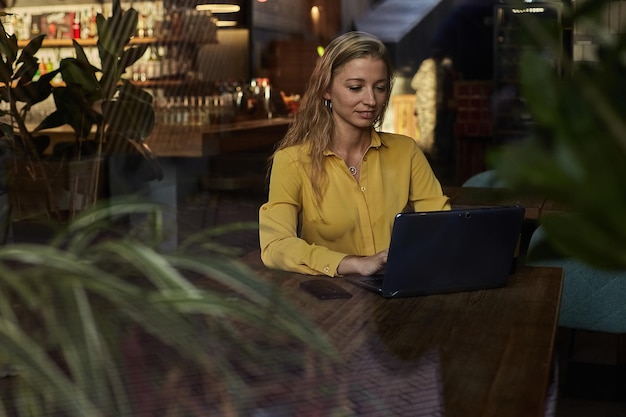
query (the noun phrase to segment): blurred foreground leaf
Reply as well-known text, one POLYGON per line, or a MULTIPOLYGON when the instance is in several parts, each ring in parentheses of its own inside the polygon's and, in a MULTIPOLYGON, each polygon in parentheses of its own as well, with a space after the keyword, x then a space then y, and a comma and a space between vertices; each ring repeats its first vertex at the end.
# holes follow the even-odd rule
POLYGON ((47 415, 80 416, 126 416, 143 415, 142 402, 147 398, 167 415, 241 415, 259 399, 249 375, 276 375, 288 379, 296 370, 333 360, 334 349, 315 325, 287 300, 275 285, 258 277, 254 271, 240 261, 218 253, 196 253, 184 250, 168 253, 158 252, 163 221, 160 207, 151 204, 126 203, 101 207, 85 212, 47 244, 17 244, 0 247, 0 365, 14 373, 0 391, 0 414, 24 417, 47 415), (140 231, 115 228, 120 219, 129 214, 145 216, 140 231), (204 414, 189 411, 199 408, 191 394, 204 398, 204 414), (178 385, 172 381, 189 379, 190 375, 198 380, 178 385), (149 385, 141 385, 138 380, 149 378, 149 385))
POLYGON ((575 257, 593 265, 610 268, 626 268, 626 120, 626 34, 608 36, 601 25, 593 24, 605 0, 591 0, 575 14, 576 21, 586 22, 596 39, 603 39, 596 62, 564 62, 565 75, 557 74, 550 62, 543 59, 539 51, 526 51, 522 58, 520 72, 522 93, 533 116, 535 126, 528 138, 518 143, 507 145, 491 156, 490 162, 504 182, 519 194, 544 196, 563 208, 563 212, 547 213, 541 220, 549 241, 562 254, 575 257))

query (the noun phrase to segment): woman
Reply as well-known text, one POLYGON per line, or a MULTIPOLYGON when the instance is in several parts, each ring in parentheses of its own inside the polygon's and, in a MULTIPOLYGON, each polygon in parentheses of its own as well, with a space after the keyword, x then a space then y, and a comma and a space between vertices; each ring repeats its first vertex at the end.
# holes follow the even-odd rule
POLYGON ((274 153, 268 201, 260 209, 260 239, 262 260, 268 267, 315 275, 341 276, 351 274, 370 275, 380 270, 386 263, 391 231, 395 215, 408 207, 416 211, 449 210, 449 202, 425 157, 411 137, 378 132, 374 129, 381 126, 392 87, 392 70, 385 46, 374 36, 361 32, 348 32, 330 43, 314 69, 294 122, 274 153))

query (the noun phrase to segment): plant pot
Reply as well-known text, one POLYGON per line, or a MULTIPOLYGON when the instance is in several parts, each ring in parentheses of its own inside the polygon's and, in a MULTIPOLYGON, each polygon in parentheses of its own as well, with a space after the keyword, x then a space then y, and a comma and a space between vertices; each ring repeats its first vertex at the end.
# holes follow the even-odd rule
POLYGON ((52 240, 61 225, 51 221, 46 221, 42 219, 23 219, 21 220, 12 222, 11 226, 10 237, 12 243, 26 243, 45 244, 52 240))
POLYGON ((31 162, 19 159, 10 159, 7 164, 7 188, 10 217, 14 222, 26 219, 41 218, 59 221, 71 220, 81 211, 94 205, 98 198, 102 196, 103 184, 103 160, 99 158, 88 158, 80 161, 54 160, 44 160, 40 162, 31 162))

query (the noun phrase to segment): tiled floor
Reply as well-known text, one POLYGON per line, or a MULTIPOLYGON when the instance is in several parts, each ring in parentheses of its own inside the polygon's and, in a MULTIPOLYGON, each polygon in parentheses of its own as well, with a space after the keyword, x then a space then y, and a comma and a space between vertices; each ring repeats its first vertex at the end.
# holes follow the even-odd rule
POLYGON ((626 416, 626 407, 622 403, 581 399, 569 398, 566 399, 560 398, 557 408, 556 417, 622 417, 626 416))
POLYGON ((203 193, 191 199, 179 206, 178 220, 179 240, 183 240, 205 228, 211 228, 213 218, 217 219, 215 223, 216 241, 235 250, 239 254, 243 255, 259 248, 258 231, 258 210, 262 202, 263 196, 256 195, 251 198, 243 198, 237 201, 226 199, 221 201, 216 212, 207 212, 208 208, 207 202, 208 196, 203 193))

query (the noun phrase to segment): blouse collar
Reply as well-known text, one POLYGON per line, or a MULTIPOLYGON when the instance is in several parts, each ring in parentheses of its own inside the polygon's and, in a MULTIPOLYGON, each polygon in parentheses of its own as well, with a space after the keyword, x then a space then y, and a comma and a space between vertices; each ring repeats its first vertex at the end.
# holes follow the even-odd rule
MULTIPOLYGON (((387 147, 389 145, 387 145, 385 140, 381 134, 374 129, 372 127, 371 132, 371 138, 370 145, 368 149, 374 148, 377 149, 383 146, 387 147)), ((326 156, 332 155, 336 155, 334 152, 327 148, 323 153, 326 156)))

